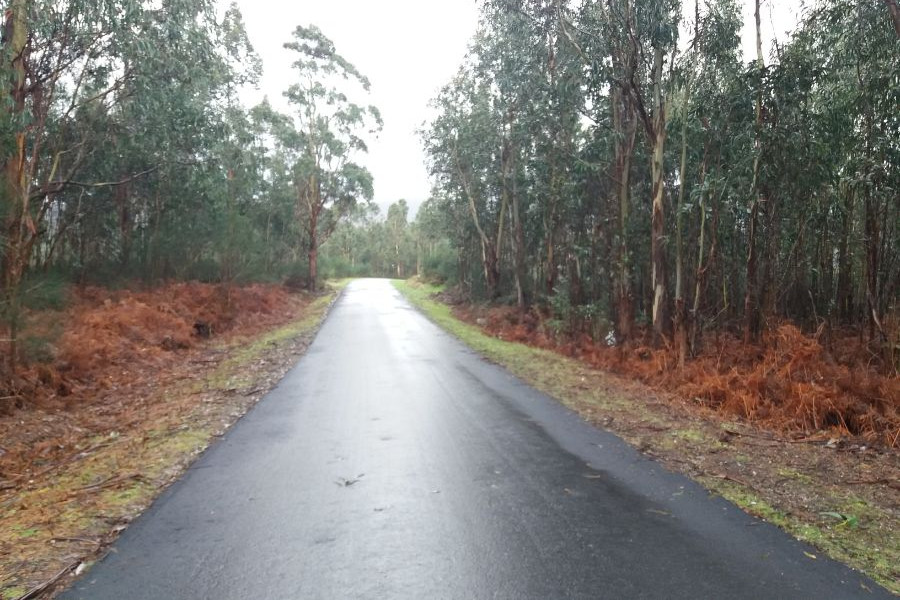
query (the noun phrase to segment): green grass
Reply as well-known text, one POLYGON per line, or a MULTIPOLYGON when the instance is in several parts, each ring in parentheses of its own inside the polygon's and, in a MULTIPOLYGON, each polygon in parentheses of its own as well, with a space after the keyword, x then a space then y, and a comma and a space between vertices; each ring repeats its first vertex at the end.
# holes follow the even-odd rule
POLYGON ((699 481, 705 486, 750 513, 780 527, 798 539, 818 548, 833 558, 865 571, 879 583, 895 594, 900 594, 900 561, 900 549, 889 533, 882 535, 877 531, 873 531, 886 516, 860 499, 854 498, 836 508, 835 512, 857 518, 859 525, 849 526, 824 515, 820 515, 820 524, 809 523, 776 509, 755 493, 736 483, 709 477, 699 477, 699 481))
MULTIPOLYGON (((607 392, 602 373, 574 360, 552 352, 498 339, 484 334, 481 329, 463 322, 453 316, 451 308, 431 298, 442 288, 413 281, 394 280, 394 285, 408 300, 438 325, 490 360, 499 364, 534 387, 580 413, 589 420, 595 416, 625 414, 646 424, 660 425, 665 423, 665 417, 652 414, 614 392, 607 392)), ((835 512, 854 516, 858 521, 859 527, 842 526, 833 519, 822 517, 817 522, 784 512, 773 506, 758 494, 742 485, 715 477, 697 476, 697 480, 711 491, 724 497, 746 511, 780 527, 797 538, 813 545, 834 558, 864 571, 893 593, 900 594, 900 547, 889 530, 881 531, 880 524, 889 520, 889 515, 851 495, 834 507, 835 512)), ((650 437, 618 432, 631 445, 654 447, 672 451, 682 444, 727 449, 713 437, 695 428, 675 427, 667 434, 650 437)), ((777 472, 785 478, 809 484, 813 477, 785 467, 777 472)), ((732 460, 749 463, 752 459, 738 453, 731 456, 732 460)))
POLYGON ((395 279, 392 283, 408 300, 426 314, 430 319, 491 361, 502 365, 515 375, 527 381, 536 388, 566 404, 572 406, 579 402, 586 402, 599 407, 612 407, 621 403, 620 399, 612 397, 593 387, 584 385, 584 376, 588 368, 582 363, 550 351, 498 339, 484 334, 481 329, 463 322, 453 316, 450 307, 430 298, 435 293, 440 291, 440 287, 395 279))
MULTIPOLYGON (((18 507, 7 511, 0 522, 0 535, 19 541, 19 554, 36 564, 45 560, 51 537, 98 537, 108 534, 109 523, 130 519, 139 512, 208 445, 221 427, 221 421, 205 417, 202 405, 198 403, 183 420, 176 417, 165 423, 153 423, 143 433, 93 437, 83 442, 84 447, 103 446, 82 460, 74 462, 51 478, 48 486, 21 492, 18 507), (84 487, 101 483, 109 477, 140 472, 141 478, 85 492, 84 487), (52 527, 36 527, 31 525, 49 514, 55 514, 52 527)), ((175 398, 190 397, 203 391, 215 395, 243 385, 255 385, 258 374, 253 365, 271 350, 289 345, 300 336, 311 335, 322 321, 332 301, 349 280, 329 282, 329 290, 306 307, 301 318, 254 338, 232 341, 218 348, 228 356, 205 377, 174 383, 159 393, 175 398)), ((17 575, 19 561, 5 556, 0 562, 0 600, 19 597, 27 591, 17 575)))

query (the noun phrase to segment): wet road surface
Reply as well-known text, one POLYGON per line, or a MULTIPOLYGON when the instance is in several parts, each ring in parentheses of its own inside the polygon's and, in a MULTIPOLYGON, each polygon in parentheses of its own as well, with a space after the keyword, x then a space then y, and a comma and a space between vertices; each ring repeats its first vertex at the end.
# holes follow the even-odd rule
POLYGON ((586 425, 577 416, 483 360, 411 308, 386 280, 359 280, 348 286, 305 356, 283 381, 125 531, 111 552, 62 597, 70 599, 474 599, 772 599, 891 598, 890 594, 841 564, 803 554, 814 551, 638 454, 616 437, 586 425))

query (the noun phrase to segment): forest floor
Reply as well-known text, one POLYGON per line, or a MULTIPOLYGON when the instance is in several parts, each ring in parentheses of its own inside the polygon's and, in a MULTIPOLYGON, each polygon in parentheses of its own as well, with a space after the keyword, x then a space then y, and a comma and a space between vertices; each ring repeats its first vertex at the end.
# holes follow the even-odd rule
POLYGON ((0 600, 49 598, 105 552, 118 534, 191 464, 192 460, 272 388, 306 349, 341 286, 336 284, 318 295, 289 291, 281 286, 226 287, 182 282, 150 291, 113 291, 95 288, 74 290, 64 310, 33 313, 25 330, 35 339, 47 341, 45 361, 22 370, 1 394, 5 401, 0 407, 0 600))
POLYGON ((763 350, 748 364, 706 365, 698 377, 672 376, 672 356, 646 348, 633 348, 634 359, 615 360, 614 349, 589 348, 586 343, 554 342, 537 327, 524 327, 508 308, 466 304, 447 305, 452 299, 432 286, 412 281, 395 285, 434 321, 491 360, 583 416, 587 421, 615 433, 674 472, 682 473, 751 513, 778 526, 830 556, 864 572, 900 596, 900 454, 894 429, 900 404, 897 379, 841 369, 826 360, 818 370, 812 362, 816 342, 790 329, 782 330, 777 358, 763 350), (788 403, 785 411, 769 388, 795 392, 826 401, 826 406, 801 409, 788 403), (846 420, 872 421, 879 427, 852 434, 846 420), (844 418, 828 419, 829 410, 846 405, 851 408, 844 418), (878 393, 874 410, 859 394, 878 393), (856 382, 862 392, 838 390, 856 382), (826 381, 826 377, 848 377, 847 381, 826 381), (758 371, 765 364, 762 389, 758 371), (812 389, 796 378, 812 381, 812 389))

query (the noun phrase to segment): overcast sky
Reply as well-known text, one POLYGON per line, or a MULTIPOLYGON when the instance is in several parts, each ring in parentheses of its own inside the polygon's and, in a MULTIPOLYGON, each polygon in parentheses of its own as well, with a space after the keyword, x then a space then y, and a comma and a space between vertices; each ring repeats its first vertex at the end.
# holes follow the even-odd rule
MULTIPOLYGON (((266 94, 277 107, 286 108, 281 94, 291 83, 290 52, 282 47, 298 24, 318 26, 335 44, 337 51, 357 67, 372 83, 371 102, 383 112, 384 128, 378 140, 371 143, 365 163, 374 176, 375 199, 385 214, 388 204, 402 198, 409 202, 413 212, 428 196, 430 189, 421 143, 416 132, 428 116, 428 102, 455 73, 465 54, 467 45, 477 26, 478 12, 475 0, 293 0, 236 0, 244 17, 250 40, 263 61, 264 71, 256 101, 266 94)), ((785 30, 793 29, 800 0, 773 0, 763 11, 763 28, 768 41, 775 32, 782 43, 786 40, 785 30)), ((754 53, 752 0, 745 0, 744 52, 754 53)))

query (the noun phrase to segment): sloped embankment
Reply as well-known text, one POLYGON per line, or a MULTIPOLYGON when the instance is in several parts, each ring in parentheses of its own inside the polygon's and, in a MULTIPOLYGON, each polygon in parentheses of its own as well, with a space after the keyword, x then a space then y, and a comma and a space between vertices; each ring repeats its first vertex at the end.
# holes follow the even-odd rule
POLYGON ((0 598, 47 597, 100 554, 133 517, 140 513, 167 484, 176 479, 197 455, 273 386, 305 350, 335 295, 334 289, 320 296, 292 293, 280 286, 226 287, 180 282, 149 291, 109 291, 95 288, 76 291, 65 312, 30 315, 47 329, 55 322, 59 331, 50 362, 31 366, 19 373, 20 398, 0 419, 0 598))
MULTIPOLYGON (((751 513, 769 521, 845 563, 864 571, 893 592, 900 594, 900 487, 900 451, 883 444, 871 445, 864 437, 848 435, 840 426, 805 432, 799 427, 774 428, 679 394, 666 388, 665 380, 640 382, 633 374, 615 374, 570 350, 555 348, 552 343, 524 345, 491 322, 504 312, 476 307, 450 306, 439 301, 436 288, 414 282, 396 282, 397 287, 433 320, 489 359, 507 368, 515 375, 579 413, 585 420, 619 435, 642 452, 657 459, 669 469, 687 475, 751 513)), ((636 361, 654 363, 654 353, 636 348, 636 361)), ((783 347, 785 365, 791 364, 787 348, 783 347)), ((812 552, 807 559, 818 560, 812 552)))

